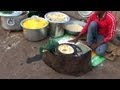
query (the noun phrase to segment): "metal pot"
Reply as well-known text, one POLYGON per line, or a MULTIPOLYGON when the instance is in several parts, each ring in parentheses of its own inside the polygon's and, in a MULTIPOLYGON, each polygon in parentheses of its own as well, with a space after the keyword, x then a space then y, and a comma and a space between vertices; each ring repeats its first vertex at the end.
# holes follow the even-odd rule
MULTIPOLYGON (((23 33, 25 38, 30 41, 38 41, 43 39, 47 37, 48 35, 48 25, 43 28, 36 29, 32 30, 34 29, 28 29, 23 26, 23 23, 27 20, 32 18, 28 18, 26 19, 21 22, 21 26, 23 27, 23 33)), ((43 19, 45 20, 44 17, 43 19)), ((48 22, 48 24, 49 24, 49 23, 48 22)))
POLYGON ((78 11, 78 14, 83 17, 88 17, 94 12, 92 11, 78 11))
POLYGON ((52 37, 56 37, 54 38, 59 37, 60 37, 64 35, 64 33, 63 24, 59 23, 50 23, 49 27, 50 31, 49 29, 49 35, 52 37))
POLYGON ((50 13, 45 14, 44 18, 45 16, 45 20, 46 19, 50 22, 49 27, 50 31, 49 29, 49 34, 50 36, 55 38, 63 36, 64 34, 63 24, 68 22, 70 19, 71 18, 67 15, 63 13, 59 12, 48 12, 50 13), (47 15, 51 13, 53 14, 60 13, 66 16, 65 21, 57 22, 58 21, 53 21, 48 17, 49 16, 47 15))
POLYGON ((21 28, 20 23, 24 18, 25 20, 28 16, 29 11, 24 11, 26 12, 22 12, 24 13, 18 16, 1 16, 1 24, 3 29, 8 30, 12 30, 13 31, 18 30, 22 30, 22 26, 21 28))
POLYGON ((91 15, 95 12, 93 11, 78 11, 78 13, 81 17, 81 19, 86 20, 87 20, 88 16, 89 18, 90 16, 91 15))

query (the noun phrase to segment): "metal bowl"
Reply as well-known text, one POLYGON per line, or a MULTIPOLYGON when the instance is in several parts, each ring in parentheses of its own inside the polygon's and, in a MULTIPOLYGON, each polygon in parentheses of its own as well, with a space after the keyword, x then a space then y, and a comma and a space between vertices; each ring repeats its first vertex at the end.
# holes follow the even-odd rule
POLYGON ((68 29, 66 29, 66 26, 69 25, 73 24, 77 24, 83 27, 87 24, 86 23, 82 21, 76 20, 73 20, 69 21, 69 22, 64 24, 63 27, 67 34, 73 35, 77 35, 81 32, 77 32, 73 30, 74 31, 72 31, 68 29))
POLYGON ((92 11, 78 11, 78 14, 83 17, 88 17, 94 12, 92 11))

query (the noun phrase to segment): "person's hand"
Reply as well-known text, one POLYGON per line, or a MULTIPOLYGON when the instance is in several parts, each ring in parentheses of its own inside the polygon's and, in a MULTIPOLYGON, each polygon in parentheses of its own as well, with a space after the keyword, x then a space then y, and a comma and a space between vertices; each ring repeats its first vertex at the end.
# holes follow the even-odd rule
POLYGON ((102 41, 97 42, 99 43, 93 44, 89 47, 92 47, 90 48, 94 50, 99 46, 105 42, 102 41))
POLYGON ((93 44, 90 46, 92 50, 95 50, 96 49, 98 45, 97 44, 93 44))
POLYGON ((74 39, 72 40, 68 41, 71 42, 77 43, 78 39, 74 39))
POLYGON ((92 48, 91 47, 88 43, 87 41, 82 41, 80 42, 86 45, 91 48, 91 49, 95 47, 93 45, 92 48))
POLYGON ((88 46, 90 45, 85 41, 81 41, 82 43, 88 46))
POLYGON ((81 32, 75 39, 68 41, 71 42, 77 43, 79 39, 82 35, 81 32))

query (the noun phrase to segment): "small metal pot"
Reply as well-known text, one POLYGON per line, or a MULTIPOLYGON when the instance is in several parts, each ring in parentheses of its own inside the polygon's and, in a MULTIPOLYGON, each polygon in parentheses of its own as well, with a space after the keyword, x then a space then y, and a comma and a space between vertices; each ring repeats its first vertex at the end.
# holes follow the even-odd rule
POLYGON ((24 11, 26 12, 22 12, 24 13, 18 16, 6 16, 8 17, 4 16, 1 16, 1 24, 3 29, 8 30, 15 31, 15 30, 19 31, 17 30, 22 30, 22 27, 20 26, 20 22, 24 19, 28 18, 28 15, 29 11, 24 11))
MULTIPOLYGON (((47 37, 48 35, 48 25, 43 28, 33 29, 35 30, 31 29, 28 29, 23 26, 23 23, 27 20, 32 18, 28 18, 26 19, 21 22, 21 26, 23 27, 23 33, 25 38, 30 41, 38 41, 43 39, 47 37)), ((44 19, 44 18, 43 17, 43 19, 44 19)), ((49 23, 48 22, 48 24, 49 24, 49 23)))

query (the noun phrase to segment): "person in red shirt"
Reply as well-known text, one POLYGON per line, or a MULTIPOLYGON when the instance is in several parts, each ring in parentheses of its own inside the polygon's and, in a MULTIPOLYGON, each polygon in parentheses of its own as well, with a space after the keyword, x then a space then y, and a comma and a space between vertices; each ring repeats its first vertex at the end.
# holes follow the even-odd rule
POLYGON ((81 36, 86 34, 87 32, 87 39, 85 44, 86 44, 94 50, 95 50, 97 55, 102 56, 104 56, 106 49, 107 51, 107 45, 108 47, 107 43, 112 39, 115 34, 116 26, 116 21, 115 17, 110 13, 112 12, 104 11, 95 11, 95 13, 94 13, 88 18, 87 23, 80 34, 73 40, 70 41, 77 42, 81 36))

